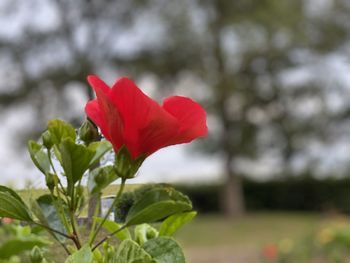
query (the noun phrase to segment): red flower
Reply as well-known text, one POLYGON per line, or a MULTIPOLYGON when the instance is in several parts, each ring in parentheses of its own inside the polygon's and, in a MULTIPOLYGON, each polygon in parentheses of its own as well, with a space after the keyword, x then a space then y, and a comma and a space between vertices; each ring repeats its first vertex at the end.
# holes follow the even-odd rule
POLYGON ((88 76, 88 81, 96 93, 97 99, 88 102, 85 109, 87 115, 100 129, 105 138, 111 142, 116 153, 124 144, 131 154, 134 159, 142 155, 149 155, 164 147, 176 144, 187 143, 199 137, 203 137, 207 135, 206 114, 204 110, 199 104, 188 98, 179 96, 175 96, 165 99, 162 106, 147 96, 129 79, 124 77, 118 80, 111 88, 96 76, 88 76))
POLYGON ((278 249, 276 245, 272 244, 270 244, 266 245, 263 249, 262 254, 264 258, 271 261, 276 259, 278 255, 278 249))
POLYGON ((1 220, 2 223, 6 225, 9 224, 11 224, 14 220, 11 218, 5 217, 4 216, 1 220))

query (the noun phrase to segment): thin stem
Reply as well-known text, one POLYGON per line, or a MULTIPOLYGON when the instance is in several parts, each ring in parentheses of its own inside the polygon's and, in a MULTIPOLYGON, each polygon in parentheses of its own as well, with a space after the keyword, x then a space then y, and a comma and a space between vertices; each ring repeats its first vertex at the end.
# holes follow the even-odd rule
POLYGON ((81 247, 80 241, 78 240, 76 235, 75 234, 72 238, 72 240, 74 243, 77 249, 79 250, 81 247))
MULTIPOLYGON (((53 191, 50 191, 51 197, 55 208, 58 212, 58 214, 65 228, 68 232, 71 232, 71 230, 68 223, 63 207, 59 204, 61 202, 56 202, 55 197, 53 191)), ((59 191, 57 187, 57 182, 55 182, 58 196, 59 200, 60 198, 59 191)))
POLYGON ((101 193, 98 193, 97 195, 98 201, 96 206, 95 209, 94 213, 93 218, 91 229, 89 237, 89 243, 91 244, 97 221, 96 220, 96 216, 97 218, 100 209, 101 197, 101 193))
POLYGON ((48 230, 58 234, 68 239, 73 239, 72 236, 69 235, 57 230, 50 227, 46 225, 33 221, 33 223, 48 230))
MULTIPOLYGON (((66 190, 65 190, 63 185, 62 184, 60 180, 58 180, 58 182, 61 188, 62 193, 65 195, 67 194, 66 190)), ((68 204, 68 201, 67 202, 68 204)))
POLYGON ((48 154, 49 162, 51 166, 54 173, 55 174, 57 175, 57 173, 54 165, 53 164, 51 156, 51 152, 49 149, 47 152, 48 154))
POLYGON ((53 233, 56 233, 65 237, 68 239, 73 239, 70 236, 66 235, 66 234, 42 224, 34 221, 33 223, 37 225, 46 229, 59 244, 61 245, 68 255, 72 255, 71 254, 66 245, 57 238, 53 233))
POLYGON ((109 208, 106 214, 101 222, 98 226, 92 237, 92 239, 90 241, 90 246, 93 243, 98 233, 105 222, 109 216, 113 209, 120 197, 124 189, 125 185, 126 179, 123 178, 121 182, 121 184, 118 192, 117 195, 113 201, 112 205, 109 208))
POLYGON ((74 211, 70 211, 71 219, 71 223, 73 232, 74 240, 73 240, 77 248, 80 249, 81 247, 80 239, 78 230, 77 229, 76 219, 75 219, 74 215, 74 211))
MULTIPOLYGON (((49 191, 51 192, 52 199, 54 204, 56 208, 59 212, 61 219, 67 231, 70 232, 69 224, 68 224, 63 207, 59 204, 58 205, 54 197, 53 191, 49 191)), ((66 192, 65 191, 59 179, 58 179, 58 175, 55 168, 53 164, 50 150, 48 150, 48 156, 50 164, 55 175, 58 180, 58 181, 54 180, 55 184, 55 186, 58 198, 61 199, 60 192, 58 184, 60 184, 62 191, 66 192)), ((66 199, 67 204, 68 203, 68 199, 66 199)), ((65 194, 64 196, 66 196, 65 194)))
POLYGON ((62 247, 68 255, 71 255, 70 251, 68 249, 65 244, 60 241, 56 238, 56 239, 58 242, 62 247))
POLYGON ((92 249, 92 251, 93 251, 103 243, 107 240, 112 237, 119 232, 123 230, 127 227, 127 225, 123 225, 122 227, 115 231, 109 234, 98 242, 92 249))
MULTIPOLYGON (((58 174, 53 163, 50 150, 48 150, 48 154, 49 162, 51 166, 54 173, 57 177, 58 179, 58 174)), ((66 196, 67 193, 62 184, 60 180, 58 180, 58 183, 60 186, 63 194, 66 196)), ((68 199, 66 199, 66 200, 68 204, 68 199)))
POLYGON ((71 199, 69 211, 70 219, 70 221, 72 229, 73 241, 78 249, 82 248, 81 247, 81 244, 78 230, 75 217, 75 213, 76 207, 75 209, 76 204, 75 199, 76 198, 75 193, 75 188, 73 185, 71 193, 71 199))

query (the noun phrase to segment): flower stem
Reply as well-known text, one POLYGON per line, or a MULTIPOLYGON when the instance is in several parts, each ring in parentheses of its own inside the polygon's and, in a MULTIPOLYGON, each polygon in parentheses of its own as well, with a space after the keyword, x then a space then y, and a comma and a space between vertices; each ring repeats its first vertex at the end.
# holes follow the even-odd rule
MULTIPOLYGON (((71 232, 71 228, 69 226, 64 210, 63 206, 61 204, 60 199, 59 202, 55 199, 54 192, 52 191, 50 191, 51 196, 53 204, 55 208, 58 213, 58 215, 66 230, 69 234, 71 232)), ((59 200, 60 198, 59 191, 57 188, 57 184, 56 182, 56 187, 59 200)))
POLYGON ((62 232, 52 228, 46 225, 33 221, 34 224, 38 226, 42 227, 48 230, 49 231, 56 233, 68 239, 72 239, 72 237, 71 236, 66 234, 62 232))
POLYGON ((74 213, 74 211, 70 211, 70 213, 71 219, 70 217, 72 228, 74 238, 73 240, 77 248, 79 249, 81 248, 80 237, 78 230, 76 221, 74 213))
POLYGON ((100 224, 99 224, 90 241, 90 245, 92 245, 98 233, 105 222, 114 208, 122 193, 124 189, 125 185, 126 179, 123 178, 121 182, 121 184, 117 194, 112 204, 109 208, 106 214, 100 224))
MULTIPOLYGON (((53 189, 53 190, 50 191, 54 205, 56 209, 59 213, 58 213, 60 218, 64 225, 67 231, 70 232, 71 229, 70 228, 67 219, 65 215, 64 209, 61 202, 56 202, 53 189)), ((61 186, 63 191, 64 191, 64 189, 59 179, 58 179, 58 175, 56 171, 52 161, 51 153, 52 152, 48 151, 48 156, 50 164, 54 173, 55 174, 58 181, 55 180, 54 179, 57 196, 59 200, 63 200, 60 195, 60 192, 58 183, 60 183, 61 186)))
POLYGON ((54 234, 55 233, 65 237, 68 239, 73 239, 68 235, 67 235, 64 233, 57 230, 53 229, 50 227, 46 225, 33 221, 33 225, 34 224, 41 227, 45 228, 52 236, 62 247, 68 255, 71 255, 71 253, 65 244, 58 239, 54 234))
POLYGON ((119 232, 123 230, 128 226, 124 225, 122 227, 115 231, 109 234, 98 242, 92 249, 92 251, 93 251, 103 243, 107 240, 112 237, 119 232))

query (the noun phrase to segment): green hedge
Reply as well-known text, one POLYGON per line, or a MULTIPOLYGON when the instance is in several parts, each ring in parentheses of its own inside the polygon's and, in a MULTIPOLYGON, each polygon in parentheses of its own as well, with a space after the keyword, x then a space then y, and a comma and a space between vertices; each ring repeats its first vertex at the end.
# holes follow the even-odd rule
MULTIPOLYGON (((302 178, 298 179, 273 180, 265 182, 259 182, 248 180, 243 180, 245 203, 248 210, 275 210, 314 211, 337 210, 335 211, 350 213, 350 179, 331 179, 319 180, 311 178, 302 178)), ((175 187, 190 196, 195 208, 202 213, 218 212, 220 209, 221 185, 215 185, 189 186, 179 185, 175 187)))

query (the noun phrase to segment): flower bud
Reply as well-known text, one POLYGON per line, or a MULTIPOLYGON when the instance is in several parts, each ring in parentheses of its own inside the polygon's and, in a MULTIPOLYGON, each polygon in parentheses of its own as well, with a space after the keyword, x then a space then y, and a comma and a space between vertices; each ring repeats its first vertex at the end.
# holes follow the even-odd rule
POLYGON ((117 175, 123 179, 127 179, 134 178, 138 170, 142 164, 146 157, 142 155, 138 157, 135 159, 133 159, 128 149, 124 146, 123 145, 116 155, 114 168, 117 175))
POLYGON ((37 246, 35 246, 31 251, 30 255, 30 259, 31 263, 39 263, 43 262, 44 259, 39 247, 37 246))
POLYGON ((56 181, 58 181, 58 177, 55 174, 49 173, 45 175, 46 184, 49 190, 53 190, 56 184, 56 181))
POLYGON ((49 151, 52 148, 53 144, 50 132, 47 129, 42 135, 43 146, 44 145, 49 151))
POLYGON ((82 141, 87 145, 91 143, 91 142, 98 141, 100 137, 99 134, 97 127, 90 121, 88 120, 86 120, 81 126, 79 130, 79 136, 82 141))

